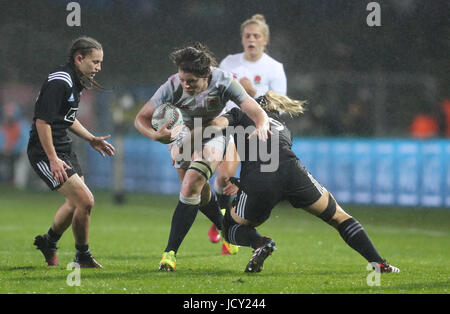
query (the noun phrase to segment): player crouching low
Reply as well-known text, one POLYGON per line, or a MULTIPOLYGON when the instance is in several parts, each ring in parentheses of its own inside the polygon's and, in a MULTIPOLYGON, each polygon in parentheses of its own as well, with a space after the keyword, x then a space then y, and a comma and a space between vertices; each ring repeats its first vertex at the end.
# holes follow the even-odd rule
MULTIPOLYGON (((224 219, 223 237, 232 244, 254 248, 254 253, 244 272, 262 272, 264 262, 276 249, 275 242, 270 238, 260 235, 255 228, 265 222, 269 217, 273 208, 281 201, 288 200, 294 208, 302 208, 321 219, 336 229, 347 244, 373 265, 375 270, 382 273, 400 272, 399 268, 389 265, 379 254, 360 223, 344 211, 329 192, 318 182, 312 176, 301 163, 291 148, 292 144, 290 133, 278 115, 280 111, 293 115, 303 113, 303 102, 294 100, 270 91, 263 96, 258 98, 257 102, 268 114, 271 127, 271 134, 265 144, 259 140, 255 148, 255 143, 251 143, 245 134, 239 134, 237 127, 234 136, 235 144, 245 140, 245 152, 238 150, 241 161, 240 179, 231 178, 230 182, 239 187, 237 196, 231 209, 226 212, 224 219), (278 166, 269 171, 262 167, 267 164, 261 156, 261 144, 271 148, 271 154, 277 155, 278 166), (257 160, 247 158, 253 153, 257 152, 257 160)), ((246 129, 254 124, 242 110, 232 109, 229 113, 212 120, 212 127, 223 130, 229 126, 242 126, 246 129)))

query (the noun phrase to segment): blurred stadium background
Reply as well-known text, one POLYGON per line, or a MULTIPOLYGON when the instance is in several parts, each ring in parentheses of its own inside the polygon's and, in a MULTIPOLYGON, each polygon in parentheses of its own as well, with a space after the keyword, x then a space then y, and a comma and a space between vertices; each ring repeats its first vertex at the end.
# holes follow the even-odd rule
POLYGON ((179 191, 179 182, 164 146, 144 138, 134 129, 133 122, 136 113, 155 91, 175 70, 167 56, 170 51, 189 42, 201 41, 212 50, 219 61, 229 54, 242 52, 239 30, 240 23, 258 12, 264 15, 271 29, 269 54, 284 64, 288 82, 288 96, 309 101, 308 112, 300 118, 286 120, 295 138, 294 146, 304 164, 342 203, 450 207, 450 58, 450 35, 449 2, 445 0, 401 0, 377 1, 381 7, 381 27, 369 27, 366 23, 368 1, 286 0, 233 0, 223 1, 189 0, 77 1, 81 7, 81 26, 68 27, 66 23, 68 0, 10 1, 0 0, 0 184, 23 189, 46 190, 29 166, 25 151, 35 98, 45 77, 56 65, 64 63, 71 40, 81 35, 93 36, 103 44, 105 55, 102 72, 96 77, 104 86, 115 87, 113 92, 85 91, 83 96, 78 117, 87 128, 98 134, 113 134, 112 141, 123 150, 115 159, 104 160, 84 144, 75 140, 88 185, 93 188, 114 191, 113 195, 120 196, 121 191, 176 195, 179 191))

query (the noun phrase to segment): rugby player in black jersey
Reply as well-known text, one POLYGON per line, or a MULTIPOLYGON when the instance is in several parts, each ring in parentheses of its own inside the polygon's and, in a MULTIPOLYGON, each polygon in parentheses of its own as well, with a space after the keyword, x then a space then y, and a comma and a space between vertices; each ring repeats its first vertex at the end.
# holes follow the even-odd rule
MULTIPOLYGON (((292 149, 291 135, 279 115, 280 111, 294 115, 302 113, 304 102, 297 101, 270 91, 260 97, 256 100, 268 114, 271 128, 271 134, 268 139, 266 147, 269 154, 277 160, 270 160, 262 155, 259 146, 264 145, 261 141, 257 142, 257 146, 253 146, 247 135, 234 129, 233 134, 241 161, 240 179, 231 178, 231 183, 238 185, 239 189, 236 199, 231 210, 226 211, 222 233, 226 240, 235 245, 253 247, 254 253, 245 270, 247 272, 258 272, 262 270, 264 261, 276 249, 275 242, 270 238, 259 234, 255 228, 265 222, 269 217, 273 208, 282 200, 287 200, 296 208, 302 208, 336 228, 346 243, 364 257, 378 272, 399 272, 399 269, 388 264, 379 254, 360 223, 342 209, 331 194, 319 183, 312 176, 301 163, 292 149), (240 149, 239 144, 243 140, 245 144, 245 149, 240 149), (257 157, 252 159, 252 154, 257 157), (271 165, 275 161, 275 166, 271 165)), ((228 113, 213 120, 211 126, 217 129, 224 129, 230 126, 241 126, 250 133, 254 122, 241 110, 234 108, 228 113)))
POLYGON ((94 79, 95 74, 100 71, 103 58, 103 50, 101 44, 94 39, 87 37, 80 37, 72 42, 67 64, 59 67, 50 73, 43 84, 35 105, 33 121, 27 151, 30 163, 35 171, 51 190, 56 190, 65 197, 65 201, 56 213, 53 223, 46 234, 35 236, 34 245, 42 252, 48 265, 55 266, 59 264, 57 256, 57 243, 66 229, 72 225, 75 241, 76 253, 74 261, 82 268, 99 268, 103 267, 91 256, 88 243, 90 222, 90 216, 94 203, 94 197, 84 181, 83 174, 76 155, 72 148, 72 141, 67 132, 68 130, 85 140, 105 158, 105 153, 110 156, 114 155, 115 148, 105 140, 111 136, 104 136, 98 137, 91 134, 76 118, 81 93, 84 88, 101 87, 94 79))

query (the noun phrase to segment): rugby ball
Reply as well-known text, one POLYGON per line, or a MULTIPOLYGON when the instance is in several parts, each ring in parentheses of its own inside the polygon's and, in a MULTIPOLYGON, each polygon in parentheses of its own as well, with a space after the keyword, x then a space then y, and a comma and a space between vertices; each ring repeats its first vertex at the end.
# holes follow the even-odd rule
POLYGON ((151 124, 153 128, 157 131, 163 125, 168 121, 170 121, 169 125, 166 128, 171 129, 178 125, 183 124, 183 118, 180 109, 169 103, 164 103, 157 107, 154 112, 152 117, 151 124))

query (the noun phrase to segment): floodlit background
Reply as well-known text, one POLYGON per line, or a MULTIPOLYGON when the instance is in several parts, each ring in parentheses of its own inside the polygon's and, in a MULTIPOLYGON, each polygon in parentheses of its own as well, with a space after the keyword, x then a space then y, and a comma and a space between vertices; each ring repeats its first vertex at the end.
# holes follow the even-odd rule
POLYGON ((179 194, 179 183, 165 147, 141 136, 133 127, 135 114, 161 84, 176 70, 167 57, 171 50, 198 40, 207 45, 219 61, 228 55, 242 51, 239 29, 242 22, 256 13, 264 14, 272 35, 267 53, 284 64, 288 82, 288 96, 308 100, 308 111, 301 118, 285 119, 295 138, 294 148, 306 166, 341 202, 364 204, 450 206, 450 94, 450 32, 449 1, 402 0, 378 1, 381 8, 381 26, 369 27, 366 22, 368 1, 284 0, 227 0, 149 0, 117 1, 113 0, 77 1, 81 7, 81 26, 67 26, 67 0, 12 1, 0 0, 0 184, 23 189, 47 190, 32 171, 25 154, 34 103, 41 85, 50 71, 65 60, 72 39, 82 35, 94 37, 102 43, 105 55, 102 70, 95 78, 105 86, 114 88, 113 92, 83 91, 78 118, 88 129, 97 134, 113 134, 112 142, 120 146, 119 140, 123 135, 123 151, 115 160, 104 160, 83 143, 75 141, 88 184, 91 188, 114 191, 114 195, 135 191, 166 194, 179 194))

